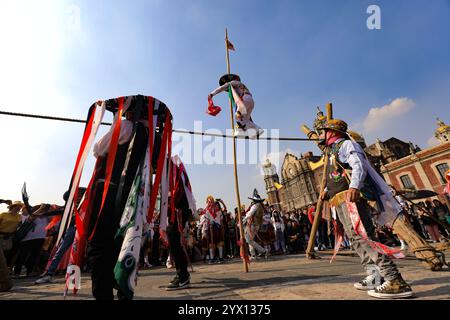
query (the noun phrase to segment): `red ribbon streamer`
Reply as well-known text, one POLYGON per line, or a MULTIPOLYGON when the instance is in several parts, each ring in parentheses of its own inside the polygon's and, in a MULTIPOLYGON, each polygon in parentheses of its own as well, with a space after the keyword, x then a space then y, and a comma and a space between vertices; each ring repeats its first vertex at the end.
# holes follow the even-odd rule
POLYGON ((107 194, 109 187, 110 182, 116 154, 118 146, 118 143, 122 118, 124 99, 124 97, 118 97, 118 111, 116 124, 115 124, 111 139, 107 156, 107 161, 105 177, 105 181, 103 191, 102 200, 99 212, 96 223, 90 236, 88 240, 92 240, 93 236, 94 236, 99 219, 102 213, 102 211, 107 194))
POLYGON ((163 131, 163 135, 161 143, 160 152, 158 159, 157 166, 157 170, 154 183, 152 189, 150 200, 150 205, 148 215, 148 221, 152 220, 156 202, 158 192, 161 181, 163 168, 164 160, 166 154, 166 150, 168 137, 168 133, 169 125, 171 128, 171 124, 170 115, 167 109, 166 114, 166 118, 164 127, 163 131))

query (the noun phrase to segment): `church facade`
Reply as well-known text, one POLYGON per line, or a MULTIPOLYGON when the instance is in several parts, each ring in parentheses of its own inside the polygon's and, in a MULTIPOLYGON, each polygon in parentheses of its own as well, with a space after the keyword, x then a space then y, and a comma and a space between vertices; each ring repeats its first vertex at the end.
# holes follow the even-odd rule
POLYGON ((275 166, 268 162, 264 165, 266 190, 269 203, 278 209, 287 212, 305 208, 316 203, 318 198, 320 178, 323 165, 313 165, 321 160, 321 156, 314 156, 312 152, 308 152, 299 158, 291 153, 286 153, 280 172, 281 180, 277 173, 275 166))

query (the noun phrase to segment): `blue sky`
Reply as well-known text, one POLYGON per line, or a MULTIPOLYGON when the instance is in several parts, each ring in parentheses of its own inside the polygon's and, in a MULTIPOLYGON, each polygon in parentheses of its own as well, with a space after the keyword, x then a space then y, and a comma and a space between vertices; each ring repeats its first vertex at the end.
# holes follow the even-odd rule
MULTIPOLYGON (((230 52, 231 71, 239 74, 253 94, 256 104, 253 118, 262 128, 280 130, 280 136, 304 137, 299 128, 302 123, 311 124, 318 105, 323 106, 329 101, 333 102, 335 117, 346 120, 351 127, 364 134, 368 143, 394 136, 426 148, 431 142, 437 116, 450 124, 450 41, 450 1, 287 1, 176 1, 172 0, 122 1, 19 1, 0 0, 0 36, 2 43, 0 54, 0 110, 85 118, 89 107, 95 100, 135 94, 152 95, 168 104, 174 116, 174 128, 193 129, 194 121, 202 121, 203 129, 214 128, 224 131, 230 126, 227 96, 221 93, 214 101, 225 110, 215 118, 205 115, 207 93, 216 87, 219 77, 226 72, 224 33, 226 27, 237 52, 230 52), (373 3, 381 8, 381 30, 368 30, 366 8, 373 3)), ((68 185, 83 130, 83 125, 0 116, 3 131, 2 144, 0 198, 19 199, 22 182, 27 181, 32 202, 62 203, 62 196, 68 185)), ((233 165, 206 165, 187 165, 198 206, 203 206, 207 194, 223 198, 230 207, 235 207, 233 165)), ((244 203, 255 187, 264 195, 264 185, 258 165, 239 165, 241 199, 244 203)), ((302 142, 283 142, 271 157, 280 159, 287 148, 297 153, 318 150, 313 144, 302 142)), ((82 181, 86 183, 92 171, 92 155, 86 165, 82 181)), ((107 131, 103 127, 98 137, 107 131)))

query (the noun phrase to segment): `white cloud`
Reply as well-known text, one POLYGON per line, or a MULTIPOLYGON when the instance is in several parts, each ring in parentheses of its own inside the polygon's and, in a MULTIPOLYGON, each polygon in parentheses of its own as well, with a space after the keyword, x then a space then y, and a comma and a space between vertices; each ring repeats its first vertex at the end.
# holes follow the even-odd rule
POLYGON ((380 107, 375 107, 370 109, 368 114, 362 124, 362 128, 365 133, 369 133, 377 131, 379 132, 384 129, 393 124, 396 119, 403 115, 407 113, 415 106, 415 102, 413 100, 406 97, 402 97, 395 99, 390 103, 380 107))

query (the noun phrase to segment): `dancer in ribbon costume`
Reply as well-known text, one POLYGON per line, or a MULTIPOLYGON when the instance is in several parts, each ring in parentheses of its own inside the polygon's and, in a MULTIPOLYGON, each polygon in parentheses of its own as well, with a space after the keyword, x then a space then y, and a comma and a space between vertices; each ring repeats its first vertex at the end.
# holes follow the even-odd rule
POLYGON ((170 282, 166 290, 176 290, 190 287, 190 275, 188 271, 189 257, 187 251, 187 239, 183 236, 185 228, 189 228, 188 223, 196 209, 195 201, 187 173, 183 164, 178 156, 173 156, 171 163, 171 179, 173 179, 173 189, 171 189, 171 201, 173 196, 173 201, 168 202, 176 208, 172 212, 167 229, 167 234, 168 238, 170 255, 172 256, 175 263, 176 271, 176 276, 170 282))
POLYGON ((255 239, 263 222, 264 208, 262 203, 266 200, 260 197, 256 189, 254 189, 253 196, 248 198, 253 201, 252 202, 247 211, 245 216, 243 220, 244 231, 246 240, 249 245, 251 256, 252 259, 256 259, 256 255, 255 248, 261 256, 264 253, 266 260, 270 251, 264 248, 255 241, 255 239))
MULTIPOLYGON (((87 262, 91 269, 92 293, 97 300, 110 300, 114 298, 113 288, 118 289, 118 298, 132 299, 135 282, 135 271, 132 266, 135 250, 139 250, 139 246, 134 246, 130 228, 135 227, 141 229, 134 235, 140 239, 146 222, 152 220, 158 194, 161 196, 160 207, 156 209, 167 221, 168 193, 171 186, 168 164, 170 158, 172 126, 172 116, 166 105, 157 99, 150 96, 135 95, 102 101, 101 105, 109 111, 113 112, 115 116, 111 129, 94 147, 94 154, 97 159, 93 174, 86 193, 86 197, 76 215, 76 238, 71 254, 71 263, 81 263, 84 244, 87 240, 87 262), (125 271, 117 269, 117 264, 129 269, 125 271), (127 119, 121 119, 124 114, 127 119)), ((77 180, 72 179, 70 193, 74 195, 79 179, 77 174, 77 180)), ((76 163, 76 168, 83 165, 84 160, 76 163)))
POLYGON ((243 84, 239 76, 234 74, 226 74, 220 78, 219 83, 220 87, 211 92, 208 96, 208 101, 212 100, 212 97, 221 92, 226 91, 231 95, 236 105, 236 111, 235 115, 237 126, 235 130, 235 136, 242 137, 247 136, 251 138, 255 138, 263 134, 264 130, 254 123, 252 118, 252 114, 255 104, 252 95, 246 85, 243 84))
MULTIPOLYGON (((391 193, 389 188, 368 161, 361 147, 347 136, 347 125, 344 121, 336 119, 329 119, 318 126, 319 136, 322 144, 330 149, 328 165, 325 169, 326 179, 326 187, 319 196, 323 199, 330 199, 333 216, 341 222, 345 231, 368 274, 365 279, 354 285, 357 289, 368 290, 368 295, 379 298, 403 298, 412 296, 412 289, 404 280, 390 256, 403 256, 400 252, 387 247, 376 241, 373 223, 371 219, 371 208, 367 201, 373 201, 377 204, 379 214, 377 219, 379 224, 391 226, 402 209, 391 193), (350 175, 346 170, 352 169, 350 175), (382 278, 378 277, 377 270, 382 278)), ((339 248, 340 244, 338 240, 336 247, 339 248)))
POLYGON ((207 242, 209 246, 209 264, 216 263, 214 262, 221 263, 224 261, 224 242, 223 221, 222 212, 220 207, 220 203, 225 206, 222 200, 218 200, 216 201, 213 196, 209 195, 206 201, 206 207, 202 216, 201 223, 201 227, 204 231, 203 235, 206 236, 207 242), (215 256, 216 248, 217 248, 219 252, 219 256, 218 260, 215 260, 215 256))

